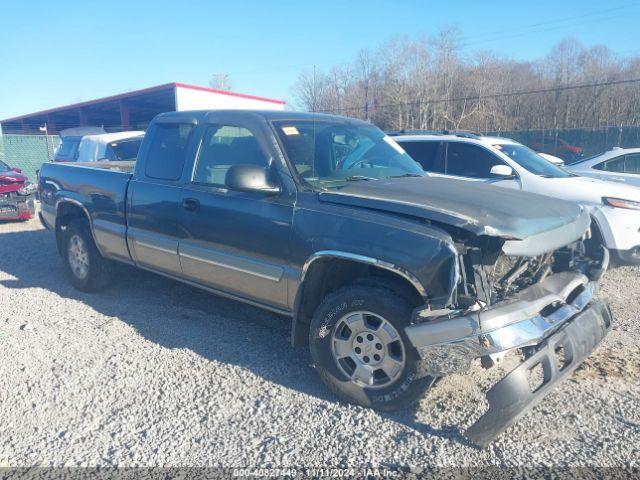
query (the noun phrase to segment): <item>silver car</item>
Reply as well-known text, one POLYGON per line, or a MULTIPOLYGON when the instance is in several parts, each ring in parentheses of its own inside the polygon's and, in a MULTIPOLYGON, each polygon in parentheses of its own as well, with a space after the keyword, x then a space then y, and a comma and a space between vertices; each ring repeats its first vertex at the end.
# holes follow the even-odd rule
POLYGON ((616 147, 611 150, 601 154, 585 158, 564 167, 577 175, 592 177, 604 180, 614 181, 640 187, 640 148, 633 148, 625 149, 616 147))

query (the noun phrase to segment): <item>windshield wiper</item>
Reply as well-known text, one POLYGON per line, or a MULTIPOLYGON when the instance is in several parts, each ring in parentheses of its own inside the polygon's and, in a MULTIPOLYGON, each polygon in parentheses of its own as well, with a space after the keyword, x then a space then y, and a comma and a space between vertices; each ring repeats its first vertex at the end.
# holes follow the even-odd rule
POLYGON ((393 175, 386 177, 389 178, 397 178, 416 177, 426 177, 426 175, 425 174, 413 173, 403 173, 405 174, 397 175, 393 175))
POLYGON ((342 179, 340 180, 349 181, 347 182, 360 181, 378 180, 380 179, 372 177, 357 175, 352 175, 354 176, 349 176, 342 179))

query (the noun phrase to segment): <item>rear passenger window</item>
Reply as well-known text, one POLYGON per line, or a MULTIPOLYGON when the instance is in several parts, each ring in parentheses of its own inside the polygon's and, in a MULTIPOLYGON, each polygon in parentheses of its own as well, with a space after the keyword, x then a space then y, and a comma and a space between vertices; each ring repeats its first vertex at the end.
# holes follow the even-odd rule
POLYGON ((224 186, 226 174, 229 168, 234 165, 255 165, 268 167, 268 160, 251 131, 242 127, 227 125, 210 127, 205 134, 193 181, 199 183, 224 186))
POLYGON ((444 162, 444 157, 441 153, 441 142, 433 141, 407 141, 405 142, 399 142, 403 148, 413 159, 419 163, 424 170, 428 172, 445 173, 444 162))
POLYGON ((629 154, 625 156, 625 173, 636 174, 640 173, 640 154, 636 153, 637 154, 629 154))
POLYGON ((493 166, 503 164, 503 162, 489 151, 475 145, 457 142, 452 142, 447 144, 447 158, 446 173, 451 175, 475 178, 492 178, 490 171, 493 166))
POLYGON ((167 124, 159 123, 154 125, 151 135, 149 150, 147 156, 145 173, 147 177, 165 180, 177 180, 181 177, 186 158, 187 149, 194 126, 190 124, 167 124))

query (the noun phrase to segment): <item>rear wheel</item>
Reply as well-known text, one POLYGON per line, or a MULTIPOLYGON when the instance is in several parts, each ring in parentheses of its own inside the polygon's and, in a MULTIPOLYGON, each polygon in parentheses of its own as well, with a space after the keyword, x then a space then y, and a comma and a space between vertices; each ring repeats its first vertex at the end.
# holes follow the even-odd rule
POLYGON ((341 397, 349 402, 385 411, 404 408, 418 400, 433 382, 434 378, 419 375, 419 356, 407 338, 404 329, 411 317, 412 307, 406 299, 383 287, 356 285, 341 288, 328 296, 316 310, 310 326, 310 347, 316 370, 325 383, 341 397))
POLYGON ((111 278, 113 267, 110 261, 101 256, 94 242, 88 226, 85 221, 77 220, 70 223, 63 232, 63 249, 67 274, 73 286, 79 290, 87 292, 94 292, 103 289, 109 282, 111 278))

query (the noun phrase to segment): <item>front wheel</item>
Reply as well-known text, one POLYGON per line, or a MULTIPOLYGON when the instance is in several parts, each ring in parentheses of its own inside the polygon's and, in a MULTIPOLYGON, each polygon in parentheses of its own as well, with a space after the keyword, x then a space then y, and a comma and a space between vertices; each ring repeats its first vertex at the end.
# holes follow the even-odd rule
POLYGON ((419 356, 403 331, 411 317, 412 307, 404 298, 383 287, 350 285, 328 295, 316 311, 310 325, 310 348, 315 367, 323 381, 338 395, 349 402, 384 411, 405 408, 418 400, 433 383, 433 378, 419 374, 419 356))
POLYGON ((103 289, 110 281, 113 267, 110 261, 101 256, 94 242, 88 226, 85 221, 73 221, 65 229, 63 235, 63 249, 66 269, 69 278, 74 287, 85 292, 94 292, 103 289))

